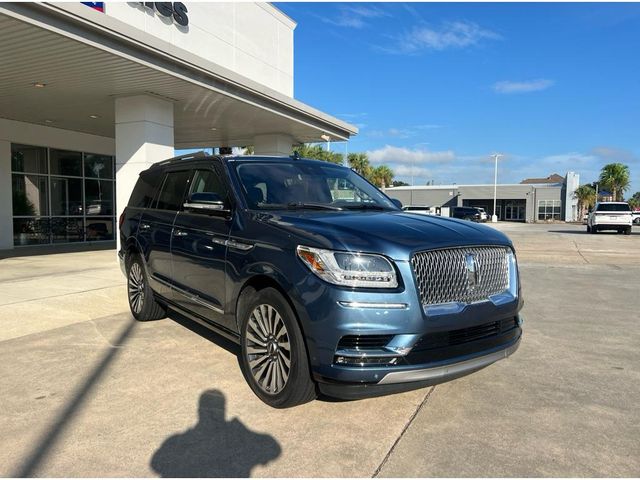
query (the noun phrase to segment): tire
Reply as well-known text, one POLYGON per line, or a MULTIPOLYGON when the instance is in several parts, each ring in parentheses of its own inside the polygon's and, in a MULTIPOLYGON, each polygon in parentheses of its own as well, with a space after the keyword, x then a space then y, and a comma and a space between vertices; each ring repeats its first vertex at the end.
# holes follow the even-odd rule
POLYGON ((241 348, 240 366, 245 379, 255 394, 266 404, 275 408, 287 408, 306 403, 316 398, 316 386, 311 377, 306 349, 303 336, 295 314, 288 302, 278 291, 272 288, 267 288, 257 291, 249 287, 243 293, 240 300, 239 316, 241 348))
POLYGON ((625 227, 624 234, 627 235, 631 235, 631 227, 627 227, 626 229, 625 227))
POLYGON ((591 233, 593 234, 597 234, 598 232, 597 228, 595 225, 591 227, 591 233))
POLYGON ((587 224, 586 229, 587 233, 590 233, 591 231, 591 226, 590 228, 587 224))
POLYGON ((139 321, 145 321, 161 319, 166 317, 166 309, 155 299, 153 291, 149 285, 144 265, 140 255, 134 254, 128 263, 127 270, 127 290, 128 300, 131 312, 135 319, 139 321))

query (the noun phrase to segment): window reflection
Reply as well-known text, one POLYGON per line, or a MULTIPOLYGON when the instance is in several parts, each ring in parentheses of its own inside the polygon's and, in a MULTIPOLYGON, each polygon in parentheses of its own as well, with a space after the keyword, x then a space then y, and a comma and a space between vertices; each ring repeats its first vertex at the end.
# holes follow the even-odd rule
POLYGON ((12 177, 12 190, 13 216, 33 216, 48 215, 48 200, 47 177, 38 175, 13 174, 12 177))
POLYGON ((51 174, 63 175, 66 176, 75 176, 82 177, 82 155, 80 152, 66 151, 50 149, 50 154, 51 174))
POLYGON ((42 147, 19 145, 13 144, 12 149, 11 164, 13 172, 48 174, 47 157, 47 149, 42 147))
POLYGON ((53 149, 24 145, 12 144, 11 148, 13 219, 14 246, 92 241, 114 241, 114 160, 111 156, 53 149))

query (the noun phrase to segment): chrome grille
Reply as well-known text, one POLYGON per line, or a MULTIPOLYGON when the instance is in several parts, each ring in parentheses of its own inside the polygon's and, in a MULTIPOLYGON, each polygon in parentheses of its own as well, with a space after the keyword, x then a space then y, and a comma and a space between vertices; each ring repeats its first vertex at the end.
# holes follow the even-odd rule
POLYGON ((507 254, 509 250, 505 247, 464 247, 457 248, 427 251, 416 253, 412 259, 412 265, 417 281, 421 300, 423 305, 429 305, 453 302, 469 303, 485 300, 491 295, 503 292, 509 288, 509 275, 507 254), (469 254, 476 258, 472 267, 468 266, 469 254), (476 274, 469 270, 476 270, 476 274))

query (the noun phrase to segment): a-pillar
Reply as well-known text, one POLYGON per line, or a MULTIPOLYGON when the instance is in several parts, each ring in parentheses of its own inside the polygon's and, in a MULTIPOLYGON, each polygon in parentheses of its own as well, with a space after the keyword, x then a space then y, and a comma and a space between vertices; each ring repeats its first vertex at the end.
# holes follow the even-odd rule
POLYGON ((139 95, 116 98, 115 103, 116 180, 116 202, 118 219, 128 202, 129 198, 140 172, 148 168, 154 163, 170 158, 174 156, 174 106, 172 102, 148 95, 139 95))
POLYGON ((11 165, 11 144, 9 141, 0 139, 0 250, 5 249, 12 249, 14 245, 13 240, 12 188, 11 165))
POLYGON ((254 137, 254 151, 255 155, 276 156, 288 156, 292 154, 293 139, 291 136, 284 134, 266 134, 264 135, 258 135, 254 137))

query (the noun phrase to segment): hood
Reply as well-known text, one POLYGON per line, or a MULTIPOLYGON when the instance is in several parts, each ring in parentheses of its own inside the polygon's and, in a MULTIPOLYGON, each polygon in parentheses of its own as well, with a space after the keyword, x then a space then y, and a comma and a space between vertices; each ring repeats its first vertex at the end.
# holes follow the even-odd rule
POLYGON ((380 253, 397 260, 409 260, 413 253, 422 250, 447 247, 456 247, 468 245, 512 245, 507 236, 493 228, 475 223, 449 218, 399 212, 322 212, 297 211, 278 214, 261 214, 255 219, 288 232, 296 243, 314 247, 341 250, 380 253))

